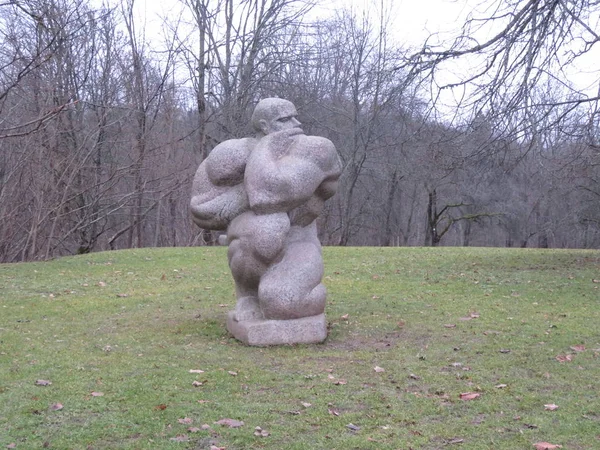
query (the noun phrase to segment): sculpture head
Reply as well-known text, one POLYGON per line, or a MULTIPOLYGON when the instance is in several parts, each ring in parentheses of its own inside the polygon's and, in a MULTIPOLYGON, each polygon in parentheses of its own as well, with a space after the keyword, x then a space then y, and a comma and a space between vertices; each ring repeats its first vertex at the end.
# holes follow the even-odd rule
POLYGON ((301 123, 297 119, 297 112, 295 106, 290 101, 278 98, 267 98, 260 101, 256 106, 253 113, 251 121, 254 128, 258 134, 265 135, 276 132, 300 127, 301 123))

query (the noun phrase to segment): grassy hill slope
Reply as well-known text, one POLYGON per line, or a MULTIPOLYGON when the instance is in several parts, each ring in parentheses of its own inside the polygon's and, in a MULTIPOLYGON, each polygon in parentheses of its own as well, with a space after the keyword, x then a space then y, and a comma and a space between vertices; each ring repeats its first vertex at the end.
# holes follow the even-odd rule
POLYGON ((600 255, 597 251, 470 248, 324 248, 330 334, 324 345, 247 348, 227 335, 224 316, 235 304, 233 284, 227 265, 225 248, 175 248, 133 250, 85 255, 41 263, 0 265, 0 448, 115 449, 249 449, 437 449, 455 446, 471 449, 525 449, 544 441, 571 449, 600 448, 600 255))

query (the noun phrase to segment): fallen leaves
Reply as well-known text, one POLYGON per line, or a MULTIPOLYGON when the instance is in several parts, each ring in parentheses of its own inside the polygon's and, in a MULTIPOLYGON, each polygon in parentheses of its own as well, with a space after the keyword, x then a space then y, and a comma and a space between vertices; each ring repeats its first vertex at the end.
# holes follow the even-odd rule
POLYGON ((203 373, 204 373, 204 371, 199 369, 190 369, 189 372, 190 373, 196 374, 203 373))
POLYGON ((243 426, 245 422, 232 419, 228 418, 224 418, 214 423, 216 424, 229 427, 230 428, 238 428, 243 426))
POLYGON ((186 418, 178 419, 178 422, 181 424, 187 425, 191 425, 193 423, 193 419, 188 417, 184 417, 186 418))
POLYGON ((104 396, 104 393, 100 392, 91 392, 91 396, 94 397, 99 397, 104 396))
POLYGON ((480 397, 481 395, 480 393, 472 392, 467 392, 465 393, 461 393, 459 396, 460 399, 464 401, 469 401, 474 400, 480 397))
POLYGON ((154 409, 157 410, 161 411, 167 409, 167 405, 163 404, 160 404, 156 406, 155 405, 154 409))
POLYGON ((254 435, 256 436, 263 437, 267 437, 271 434, 264 430, 259 426, 256 426, 255 429, 254 435))
POLYGON ((50 410, 55 411, 59 411, 63 409, 64 408, 63 404, 59 403, 55 403, 50 406, 50 410))
POLYGON ((328 379, 333 381, 334 385, 346 385, 347 383, 347 381, 343 379, 338 379, 334 376, 330 374, 328 375, 328 379))
MULTIPOLYGON (((568 353, 566 354, 562 354, 555 357, 556 360, 562 363, 567 362, 571 362, 575 356, 575 354, 572 354, 568 353)), ((570 350, 574 351, 576 353, 580 353, 585 352, 586 348, 584 344, 578 344, 576 345, 570 346, 570 350)))
POLYGON ((555 359, 561 363, 568 362, 572 361, 573 357, 574 356, 570 354, 566 354, 564 355, 557 355, 555 359))
POLYGON ((546 442, 537 442, 539 443, 534 443, 533 445, 536 450, 553 450, 557 449, 562 448, 562 445, 557 445, 546 442))
POLYGON ((350 429, 350 430, 355 432, 360 430, 360 427, 355 425, 351 423, 350 422, 347 426, 346 424, 346 428, 350 429))
POLYGON ((555 404, 544 404, 545 410, 552 411, 554 411, 558 409, 559 407, 555 404))
POLYGON ((52 385, 52 382, 48 380, 46 380, 38 379, 37 381, 36 379, 35 385, 42 386, 47 386, 52 385))
POLYGON ((380 373, 385 372, 385 369, 381 367, 377 366, 376 367, 375 365, 374 370, 376 373, 380 373))
POLYGON ((468 321, 474 319, 476 319, 480 317, 480 313, 476 312, 471 312, 468 316, 464 317, 462 317, 458 320, 464 321, 468 321))

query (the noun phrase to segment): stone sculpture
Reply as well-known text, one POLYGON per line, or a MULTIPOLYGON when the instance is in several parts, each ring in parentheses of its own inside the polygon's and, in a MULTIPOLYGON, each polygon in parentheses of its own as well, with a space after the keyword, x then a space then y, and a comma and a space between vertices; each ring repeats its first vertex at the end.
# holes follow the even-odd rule
POLYGON ((334 195, 342 168, 335 147, 325 138, 305 135, 300 127, 295 106, 287 100, 267 97, 257 104, 252 117, 252 124, 256 132, 255 137, 229 140, 217 145, 199 167, 194 178, 191 205, 192 218, 197 225, 206 229, 227 231, 229 265, 235 282, 237 302, 235 310, 228 314, 227 328, 236 338, 249 345, 268 345, 322 342, 328 334, 324 315, 326 290, 321 281, 323 274, 321 247, 317 234, 316 221, 327 199, 334 195))

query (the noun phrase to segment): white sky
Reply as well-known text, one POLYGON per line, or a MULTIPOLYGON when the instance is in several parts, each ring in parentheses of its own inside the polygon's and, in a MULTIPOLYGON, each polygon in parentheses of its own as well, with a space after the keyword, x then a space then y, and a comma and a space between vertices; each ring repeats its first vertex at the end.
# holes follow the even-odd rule
MULTIPOLYGON (((399 44, 418 45, 431 33, 443 31, 449 32, 458 27, 462 21, 458 19, 463 16, 468 9, 465 5, 475 3, 475 0, 383 0, 389 9, 393 35, 399 44)), ((351 5, 359 11, 366 11, 370 14, 377 15, 382 0, 318 0, 319 4, 309 15, 321 18, 333 15, 336 9, 340 9, 351 5)), ((160 17, 180 8, 181 2, 177 0, 134 0, 141 19, 146 21, 148 28, 153 28, 153 23, 160 24, 160 17)))
MULTIPOLYGON (((422 45, 425 39, 433 34, 439 33, 439 41, 455 36, 464 22, 467 15, 476 7, 485 8, 486 0, 317 0, 320 4, 310 13, 309 18, 325 18, 334 15, 336 10, 352 6, 358 12, 365 11, 376 23, 379 19, 381 4, 386 9, 389 20, 388 30, 392 39, 403 47, 417 47, 422 45)), ((159 39, 162 17, 169 16, 173 17, 181 7, 181 0, 134 0, 142 23, 146 23, 146 27, 142 26, 137 29, 144 29, 151 40, 155 37, 159 39)), ((568 78, 581 89, 597 90, 599 86, 590 84, 598 81, 598 72, 593 75, 585 72, 598 71, 597 61, 600 57, 600 48, 578 60, 578 66, 569 67, 568 78)), ((459 72, 463 72, 468 62, 461 60, 455 68, 459 72)), ((453 78, 450 72, 445 77, 453 78)), ((450 97, 448 103, 454 103, 450 97)))
MULTIPOLYGON (((459 18, 464 17, 468 4, 473 4, 474 0, 385 0, 390 12, 390 22, 392 34, 399 44, 411 46, 419 46, 431 33, 450 32, 457 29, 463 21, 459 18)), ((334 0, 332 1, 323 1, 324 5, 329 4, 333 6, 323 6, 324 11, 334 12, 335 8, 351 3, 359 10, 367 11, 375 16, 379 14, 381 0, 334 0)))

